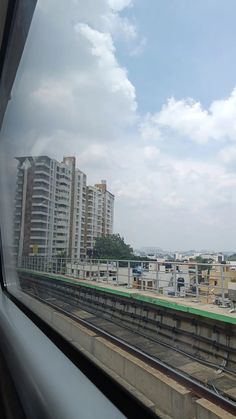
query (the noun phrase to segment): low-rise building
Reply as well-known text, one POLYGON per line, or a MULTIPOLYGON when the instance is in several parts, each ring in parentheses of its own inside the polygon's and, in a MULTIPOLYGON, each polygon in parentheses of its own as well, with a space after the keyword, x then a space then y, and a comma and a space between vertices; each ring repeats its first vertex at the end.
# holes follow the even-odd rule
POLYGON ((236 279, 236 262, 232 263, 222 264, 213 264, 210 270, 209 277, 209 287, 212 293, 216 295, 221 295, 223 290, 224 290, 226 294, 228 290, 228 284, 231 280, 235 281, 236 279))

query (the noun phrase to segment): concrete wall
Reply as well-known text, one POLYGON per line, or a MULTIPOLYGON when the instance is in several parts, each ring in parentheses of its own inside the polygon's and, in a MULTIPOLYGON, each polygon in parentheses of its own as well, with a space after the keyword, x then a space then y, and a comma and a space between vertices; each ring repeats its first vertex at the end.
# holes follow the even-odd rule
POLYGON ((188 419, 217 419, 221 418, 230 419, 234 417, 218 407, 204 399, 198 399, 186 388, 149 365, 103 338, 79 324, 75 321, 27 295, 27 294, 17 292, 17 296, 21 298, 28 306, 80 350, 85 351, 87 356, 111 373, 113 378, 121 383, 138 398, 158 414, 161 418, 188 419))

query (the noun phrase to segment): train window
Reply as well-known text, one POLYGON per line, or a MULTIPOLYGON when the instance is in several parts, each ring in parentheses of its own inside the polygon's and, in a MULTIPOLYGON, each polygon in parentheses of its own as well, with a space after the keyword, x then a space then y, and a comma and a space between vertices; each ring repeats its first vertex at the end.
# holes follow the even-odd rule
MULTIPOLYGON (((201 296, 203 304, 221 304, 223 309, 228 309, 235 282, 233 252, 236 202, 235 147, 236 94, 235 85, 236 61, 232 55, 236 33, 234 19, 236 7, 233 1, 200 0, 196 2, 121 0, 25 0, 4 2, 8 7, 0 6, 0 16, 15 17, 14 28, 9 27, 9 39, 0 31, 1 115, 7 103, 1 131, 0 199, 1 253, 4 268, 3 285, 4 291, 22 303, 68 342, 133 393, 155 410, 152 394, 142 394, 141 383, 138 392, 131 378, 137 372, 126 371, 125 366, 115 369, 116 360, 122 358, 124 349, 132 357, 137 350, 142 362, 149 347, 149 358, 156 354, 157 335, 165 336, 164 348, 182 340, 175 335, 181 321, 176 313, 167 322, 166 330, 161 330, 173 298, 185 299, 191 307, 199 303, 201 296), (212 250, 198 252, 191 249, 204 249, 212 250), (154 302, 160 306, 152 312, 154 302), (4 68, 3 62, 8 62, 8 69, 4 68), (13 69, 18 65, 16 77, 13 69), (161 313, 160 305, 166 305, 161 313)), ((181 357, 193 347, 187 329, 188 345, 176 349, 181 357)), ((222 365, 215 364, 219 372, 226 361, 222 358, 222 365)), ((167 407, 165 413, 172 417, 167 407)))

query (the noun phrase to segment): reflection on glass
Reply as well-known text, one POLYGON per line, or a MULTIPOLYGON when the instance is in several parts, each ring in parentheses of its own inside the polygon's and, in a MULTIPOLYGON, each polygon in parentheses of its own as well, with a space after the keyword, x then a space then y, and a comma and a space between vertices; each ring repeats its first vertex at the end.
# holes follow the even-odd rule
MULTIPOLYGON (((192 4, 184 0, 181 9, 175 1, 171 9, 168 2, 150 1, 144 12, 142 2, 106 0, 94 1, 38 0, 35 12, 7 110, 2 131, 0 176, 1 188, 1 224, 6 260, 12 263, 12 255, 19 265, 24 257, 55 257, 62 255, 75 260, 93 256, 94 238, 114 232, 119 233, 135 250, 135 256, 185 259, 203 249, 214 258, 222 250, 225 258, 233 252, 236 196, 233 192, 236 184, 235 163, 235 61, 232 55, 232 39, 225 27, 213 39, 211 30, 212 10, 207 8, 202 0, 192 4), (208 65, 214 77, 206 80, 196 70, 196 62, 201 62, 203 45, 205 49, 203 68, 208 65), (223 36, 229 51, 227 65, 214 48, 223 36), (205 30, 192 33, 196 23, 200 21, 205 30), (167 26, 173 19, 173 36, 167 26), (116 200, 114 217, 114 195, 116 200)), ((220 3, 214 6, 215 19, 219 19, 223 7, 220 3)))

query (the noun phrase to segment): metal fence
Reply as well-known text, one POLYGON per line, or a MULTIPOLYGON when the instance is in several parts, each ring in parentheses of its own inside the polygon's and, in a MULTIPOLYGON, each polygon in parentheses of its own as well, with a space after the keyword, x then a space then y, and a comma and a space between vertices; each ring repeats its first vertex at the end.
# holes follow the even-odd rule
POLYGON ((61 258, 52 258, 36 256, 34 257, 22 257, 18 262, 18 268, 63 275, 80 280, 93 281, 115 286, 144 291, 153 292, 171 297, 178 297, 208 303, 214 303, 224 307, 230 307, 230 302, 229 295, 235 287, 236 294, 236 265, 229 264, 210 263, 177 262, 167 261, 163 262, 153 261, 117 260, 89 259, 84 261, 61 258))

